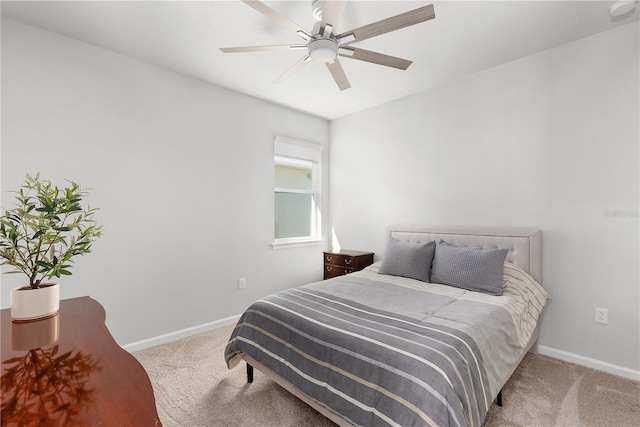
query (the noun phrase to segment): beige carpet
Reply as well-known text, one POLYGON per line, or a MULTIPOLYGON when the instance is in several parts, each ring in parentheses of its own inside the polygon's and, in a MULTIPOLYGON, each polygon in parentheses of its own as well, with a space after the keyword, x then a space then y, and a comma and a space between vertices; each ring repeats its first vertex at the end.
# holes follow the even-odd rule
MULTIPOLYGON (((170 343, 134 353, 147 371, 153 384, 160 418, 165 427, 258 426, 262 427, 309 426, 327 427, 335 425, 256 371, 254 384, 247 384, 244 363, 229 371, 224 362, 223 349, 234 325, 230 325, 170 343)), ((528 355, 504 388, 504 404, 502 408, 493 405, 486 418, 484 427, 578 427, 609 427, 640 426, 640 383, 539 355, 528 355)))

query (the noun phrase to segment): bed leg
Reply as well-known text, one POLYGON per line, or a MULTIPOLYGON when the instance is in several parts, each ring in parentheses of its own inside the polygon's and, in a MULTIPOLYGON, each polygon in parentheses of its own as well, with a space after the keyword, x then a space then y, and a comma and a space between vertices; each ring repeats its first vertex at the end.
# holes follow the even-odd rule
POLYGON ((501 407, 503 406, 502 393, 502 389, 501 389, 498 394, 496 400, 496 402, 497 406, 501 407))
POLYGON ((253 366, 251 366, 248 362, 246 365, 247 379, 247 383, 252 383, 253 381, 253 366))

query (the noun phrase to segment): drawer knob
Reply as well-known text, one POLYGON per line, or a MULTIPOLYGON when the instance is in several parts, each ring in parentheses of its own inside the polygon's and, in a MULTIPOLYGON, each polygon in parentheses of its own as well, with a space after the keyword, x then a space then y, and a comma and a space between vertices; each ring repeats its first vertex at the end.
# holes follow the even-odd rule
POLYGON ((345 260, 345 264, 350 265, 352 263, 353 259, 349 258, 346 258, 345 260))
POLYGON ((330 262, 332 261, 332 257, 331 256, 327 256, 326 259, 329 263, 330 262))
POLYGON ((333 270, 332 269, 332 267, 330 266, 326 266, 326 270, 329 271, 333 270))

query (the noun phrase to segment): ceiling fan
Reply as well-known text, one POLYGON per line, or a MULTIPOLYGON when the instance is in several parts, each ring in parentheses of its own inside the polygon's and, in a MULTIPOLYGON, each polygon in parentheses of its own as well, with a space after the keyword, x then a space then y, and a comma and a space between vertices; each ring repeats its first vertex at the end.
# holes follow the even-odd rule
POLYGON ((373 63, 402 70, 406 70, 413 62, 408 60, 351 46, 354 43, 426 21, 435 18, 433 5, 425 6, 335 35, 334 30, 339 26, 346 0, 312 0, 312 12, 315 19, 320 21, 311 31, 307 31, 261 2, 254 0, 241 0, 246 4, 279 24, 296 33, 304 42, 299 44, 252 46, 220 48, 223 53, 234 53, 264 51, 295 50, 305 51, 305 55, 276 79, 273 83, 280 83, 311 61, 324 62, 340 90, 344 90, 350 87, 349 81, 337 56, 373 63))

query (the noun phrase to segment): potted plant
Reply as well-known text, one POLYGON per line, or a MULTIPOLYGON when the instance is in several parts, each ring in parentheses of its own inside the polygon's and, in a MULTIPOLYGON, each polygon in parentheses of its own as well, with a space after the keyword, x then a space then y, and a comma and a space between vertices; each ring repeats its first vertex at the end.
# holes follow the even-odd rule
POLYGON ((33 177, 27 174, 26 179, 16 193, 16 206, 12 209, 7 209, 0 218, 0 263, 14 268, 6 273, 23 273, 29 278, 29 285, 12 289, 11 298, 11 315, 14 320, 31 320, 46 317, 57 313, 59 306, 59 284, 43 283, 43 280, 71 274, 70 268, 74 257, 91 252, 92 243, 102 235, 103 229, 96 223, 94 216, 96 209, 80 204, 89 192, 75 182, 62 189, 55 186, 48 180, 42 180, 39 173, 33 177))

